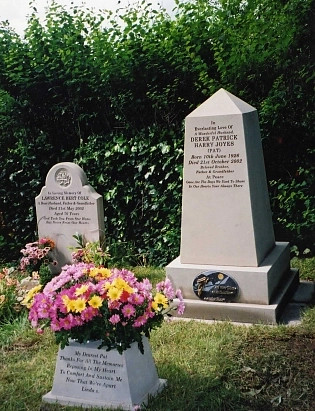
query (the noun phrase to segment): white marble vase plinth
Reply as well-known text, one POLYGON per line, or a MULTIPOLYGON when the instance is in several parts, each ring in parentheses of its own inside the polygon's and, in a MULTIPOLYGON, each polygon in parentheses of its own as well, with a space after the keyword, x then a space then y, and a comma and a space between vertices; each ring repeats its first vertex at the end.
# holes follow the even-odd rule
POLYGON ((139 351, 137 343, 133 343, 130 348, 120 354, 115 350, 97 349, 101 342, 97 341, 80 344, 74 341, 68 346, 58 351, 57 360, 52 390, 43 397, 43 402, 54 403, 65 405, 81 406, 87 408, 99 407, 116 408, 127 410, 133 410, 135 406, 147 403, 149 396, 153 396, 160 392, 166 384, 166 380, 159 380, 148 340, 144 336, 144 355, 139 351))

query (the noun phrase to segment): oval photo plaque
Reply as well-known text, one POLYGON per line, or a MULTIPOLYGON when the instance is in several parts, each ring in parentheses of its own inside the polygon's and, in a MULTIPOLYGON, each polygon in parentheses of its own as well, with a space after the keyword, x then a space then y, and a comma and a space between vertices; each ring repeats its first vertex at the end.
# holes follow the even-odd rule
POLYGON ((239 287, 235 280, 226 274, 221 272, 215 271, 205 271, 200 274, 194 279, 193 284, 193 289, 196 295, 201 299, 206 301, 221 302, 231 302, 235 300, 238 294, 239 287))

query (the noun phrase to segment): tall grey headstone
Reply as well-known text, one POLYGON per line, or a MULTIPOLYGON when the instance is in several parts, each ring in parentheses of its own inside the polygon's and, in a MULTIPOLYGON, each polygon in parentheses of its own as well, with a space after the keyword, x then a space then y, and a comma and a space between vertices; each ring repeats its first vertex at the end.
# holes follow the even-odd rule
POLYGON ((222 88, 221 89, 186 117, 185 134, 181 237, 180 256, 166 267, 167 276, 172 280, 176 287, 181 288, 186 299, 186 313, 193 317, 210 319, 225 316, 230 319, 244 321, 257 318, 261 321, 272 322, 276 321, 278 306, 272 307, 280 288, 288 290, 291 283, 296 283, 297 273, 289 270, 289 243, 276 243, 274 237, 258 118, 256 109, 222 88), (268 305, 262 309, 256 306, 247 313, 245 304, 268 305), (228 302, 228 295, 234 293, 233 303, 228 302))
POLYGON ((82 169, 76 164, 69 162, 63 162, 53 166, 48 173, 46 179, 46 183, 35 200, 36 206, 37 221, 39 238, 48 237, 55 241, 56 247, 55 251, 57 260, 59 264, 51 269, 54 272, 59 272, 63 265, 71 263, 71 252, 70 247, 77 246, 76 240, 72 236, 79 233, 89 242, 100 241, 104 234, 104 220, 103 201, 102 196, 95 191, 88 183, 86 175, 82 169))

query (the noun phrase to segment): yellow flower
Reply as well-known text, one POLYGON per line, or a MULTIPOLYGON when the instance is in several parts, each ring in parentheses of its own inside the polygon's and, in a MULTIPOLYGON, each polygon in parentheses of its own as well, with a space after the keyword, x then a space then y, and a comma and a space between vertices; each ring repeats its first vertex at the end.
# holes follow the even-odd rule
POLYGON ((97 276, 98 272, 98 269, 96 268, 91 268, 89 271, 89 276, 93 278, 97 276))
POLYGON ((88 285, 83 284, 82 286, 76 289, 75 294, 77 296, 79 296, 85 293, 88 289, 89 288, 88 285))
POLYGON ((63 295, 62 299, 64 304, 65 305, 68 312, 73 311, 75 311, 76 310, 75 303, 76 300, 70 299, 67 295, 63 295))
POLYGON ((130 294, 134 292, 133 288, 129 286, 129 285, 124 279, 120 278, 115 278, 112 284, 114 286, 118 289, 122 291, 125 291, 129 293, 130 294))
POLYGON ((100 277, 105 278, 107 278, 111 276, 111 271, 109 269, 105 268, 101 268, 100 267, 99 272, 100 277))
POLYGON ((98 308, 102 306, 102 301, 103 301, 101 297, 94 295, 88 302, 88 304, 94 308, 98 308))
POLYGON ((96 268, 91 268, 89 272, 89 276, 93 278, 99 276, 97 277, 106 278, 110 277, 111 273, 109 269, 101 267, 101 268, 94 267, 96 268))
POLYGON ((105 285, 104 283, 102 287, 103 288, 105 292, 107 290, 111 287, 111 283, 107 281, 106 283, 105 281, 105 285))
POLYGON ((154 302, 158 304, 158 305, 161 304, 163 305, 163 308, 167 308, 168 306, 168 299, 161 293, 157 293, 154 298, 154 302))
POLYGON ((75 303, 73 303, 74 307, 74 311, 77 312, 82 312, 86 307, 86 300, 82 298, 78 298, 77 300, 71 300, 75 303))
POLYGON ((121 278, 115 278, 112 283, 112 285, 116 287, 117 289, 122 290, 125 284, 125 281, 121 278))
POLYGON ((112 300, 118 300, 120 297, 122 293, 122 290, 120 290, 114 286, 111 286, 108 290, 108 297, 112 300))
POLYGON ((152 307, 154 311, 159 311, 159 308, 157 302, 153 301, 152 303, 152 307))
POLYGON ((25 307, 30 308, 32 304, 34 296, 41 290, 42 286, 43 285, 38 285, 29 290, 25 297, 21 303, 21 304, 27 306, 25 307))

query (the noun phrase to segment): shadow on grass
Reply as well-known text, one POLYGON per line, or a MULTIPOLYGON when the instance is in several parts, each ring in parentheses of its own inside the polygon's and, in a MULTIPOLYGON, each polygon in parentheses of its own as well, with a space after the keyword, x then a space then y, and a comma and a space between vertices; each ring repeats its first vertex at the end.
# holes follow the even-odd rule
MULTIPOLYGON (((195 410, 193 411, 202 410, 216 411, 223 410, 249 410, 244 401, 238 389, 227 382, 220 378, 206 377, 201 377, 198 375, 183 373, 183 370, 175 366, 170 370, 168 365, 158 367, 161 376, 168 375, 167 388, 155 398, 151 398, 145 410, 156 411, 195 410)), ((204 365, 200 364, 201 369, 204 365)))

